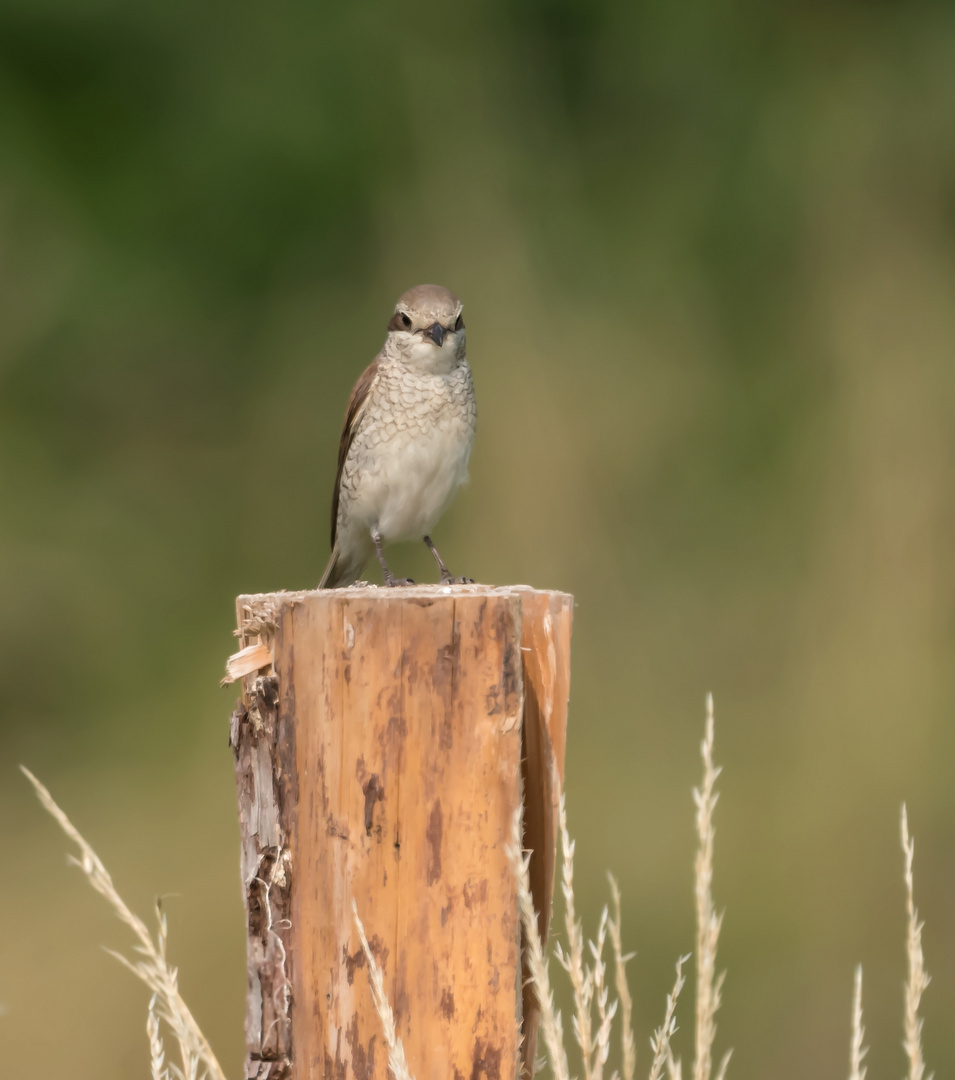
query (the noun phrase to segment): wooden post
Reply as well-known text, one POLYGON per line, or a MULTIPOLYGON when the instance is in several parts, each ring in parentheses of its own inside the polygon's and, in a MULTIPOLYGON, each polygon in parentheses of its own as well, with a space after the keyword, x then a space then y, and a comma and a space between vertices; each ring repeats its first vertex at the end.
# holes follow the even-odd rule
POLYGON ((228 681, 242 678, 242 696, 232 719, 231 741, 236 754, 243 879, 249 926, 246 1077, 250 1080, 386 1080, 387 1056, 351 911, 354 898, 384 979, 411 1072, 419 1080, 511 1080, 519 1071, 523 1015, 525 1063, 536 1042, 536 1001, 522 998, 519 922, 513 871, 505 851, 515 812, 525 792, 525 846, 533 849, 532 880, 545 931, 553 889, 557 794, 562 783, 568 695, 572 597, 523 587, 435 586, 394 589, 359 588, 238 597, 237 611, 242 650, 230 659, 228 681))

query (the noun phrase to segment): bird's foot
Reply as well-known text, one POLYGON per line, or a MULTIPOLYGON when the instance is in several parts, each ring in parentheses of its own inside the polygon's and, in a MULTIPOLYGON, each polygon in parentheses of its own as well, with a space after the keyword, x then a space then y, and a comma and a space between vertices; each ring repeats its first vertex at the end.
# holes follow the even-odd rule
POLYGON ((384 585, 387 587, 397 587, 412 586, 416 583, 411 578, 397 578, 389 573, 384 579, 384 585))
POLYGON ((447 585, 475 584, 474 579, 462 576, 455 576, 446 571, 441 574, 441 583, 447 585))

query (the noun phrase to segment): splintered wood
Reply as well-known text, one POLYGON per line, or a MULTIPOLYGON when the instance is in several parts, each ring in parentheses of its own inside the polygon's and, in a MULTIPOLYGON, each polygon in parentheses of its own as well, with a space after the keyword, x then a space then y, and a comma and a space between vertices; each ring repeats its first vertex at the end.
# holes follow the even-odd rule
POLYGON ((562 781, 568 696, 571 596, 526 588, 463 587, 363 588, 238 598, 242 652, 232 671, 247 668, 231 731, 237 762, 243 877, 249 925, 246 1077, 250 1080, 386 1080, 387 1052, 352 914, 353 897, 379 967, 411 1073, 419 1080, 509 1080, 520 1070, 522 1013, 528 1025, 523 1057, 532 1057, 536 1020, 534 999, 523 1000, 516 884, 506 850, 513 817, 525 788, 525 845, 534 849, 535 897, 546 927, 553 887, 557 795, 562 781))

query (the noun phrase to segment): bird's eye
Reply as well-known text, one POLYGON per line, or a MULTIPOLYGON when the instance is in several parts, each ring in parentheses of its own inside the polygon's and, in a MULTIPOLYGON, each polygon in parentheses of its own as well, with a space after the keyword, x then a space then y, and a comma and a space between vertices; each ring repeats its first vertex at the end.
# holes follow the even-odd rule
POLYGON ((412 324, 412 321, 408 315, 404 313, 401 313, 400 316, 401 325, 406 329, 410 328, 412 324))
POLYGON ((463 315, 459 314, 455 323, 454 328, 454 332, 459 332, 465 328, 465 324, 463 319, 463 315))

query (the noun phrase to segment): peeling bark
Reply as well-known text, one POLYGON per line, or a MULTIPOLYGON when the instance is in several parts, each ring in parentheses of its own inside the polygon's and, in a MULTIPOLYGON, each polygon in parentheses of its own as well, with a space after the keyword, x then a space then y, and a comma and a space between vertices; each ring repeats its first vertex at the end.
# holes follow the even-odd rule
POLYGON ((278 679, 271 675, 256 678, 246 696, 247 704, 240 700, 232 717, 230 740, 235 755, 241 838, 241 871, 248 926, 246 1037, 246 1080, 285 1080, 291 1073, 291 972, 289 951, 292 862, 288 841, 295 807, 293 734, 289 723, 280 721, 278 679))

